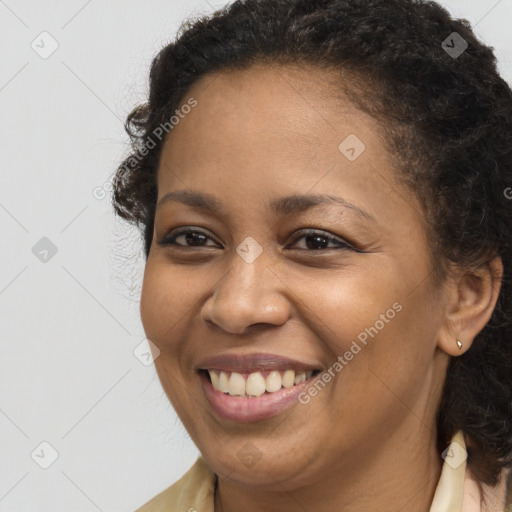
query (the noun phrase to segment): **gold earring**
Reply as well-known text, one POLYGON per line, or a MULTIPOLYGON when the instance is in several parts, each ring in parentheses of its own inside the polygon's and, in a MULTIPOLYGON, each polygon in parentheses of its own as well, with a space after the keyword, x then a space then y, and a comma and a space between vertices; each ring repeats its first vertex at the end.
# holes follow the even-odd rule
POLYGON ((457 340, 457 344, 460 351, 462 348, 462 344, 460 340, 457 340))

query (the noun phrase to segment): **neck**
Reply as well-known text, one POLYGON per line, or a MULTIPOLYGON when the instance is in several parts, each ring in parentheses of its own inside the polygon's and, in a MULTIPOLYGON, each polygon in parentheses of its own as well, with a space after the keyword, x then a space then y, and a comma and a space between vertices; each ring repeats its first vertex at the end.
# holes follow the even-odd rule
POLYGON ((333 459, 332 464, 328 464, 323 475, 315 479, 311 478, 307 485, 275 480, 273 484, 264 488, 242 484, 230 478, 220 479, 215 495, 215 512, 232 512, 239 511, 242 502, 244 512, 294 512, 299 509, 321 512, 367 512, 375 509, 381 512, 395 512, 399 510, 413 510, 417 512, 429 512, 442 467, 442 460, 437 450, 435 433, 425 430, 418 431, 418 421, 416 417, 406 427, 375 449, 365 445, 359 457, 351 457, 350 461, 338 461, 333 459), (409 434, 416 431, 415 435, 409 434))

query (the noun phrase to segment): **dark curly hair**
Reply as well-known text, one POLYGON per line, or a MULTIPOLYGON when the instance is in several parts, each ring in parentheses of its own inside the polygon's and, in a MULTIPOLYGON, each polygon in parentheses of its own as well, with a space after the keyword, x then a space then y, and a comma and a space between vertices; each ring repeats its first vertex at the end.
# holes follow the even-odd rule
POLYGON ((498 74, 493 50, 477 40, 467 20, 455 20, 433 0, 237 0, 212 14, 184 21, 175 40, 163 48, 152 61, 148 102, 135 108, 127 117, 126 128, 131 140, 132 153, 121 163, 114 176, 112 201, 116 214, 140 228, 147 259, 152 241, 157 193, 157 170, 165 137, 155 137, 159 126, 165 125, 182 104, 191 85, 207 73, 231 69, 243 69, 257 63, 306 64, 332 71, 335 82, 358 106, 377 120, 376 128, 396 161, 397 176, 415 191, 421 201, 429 225, 434 277, 443 278, 452 263, 473 269, 499 254, 504 264, 504 273, 498 302, 491 319, 465 354, 451 359, 437 416, 438 449, 442 451, 458 428, 468 436, 468 464, 479 483, 497 485, 501 469, 512 465, 512 187, 512 90, 498 74))

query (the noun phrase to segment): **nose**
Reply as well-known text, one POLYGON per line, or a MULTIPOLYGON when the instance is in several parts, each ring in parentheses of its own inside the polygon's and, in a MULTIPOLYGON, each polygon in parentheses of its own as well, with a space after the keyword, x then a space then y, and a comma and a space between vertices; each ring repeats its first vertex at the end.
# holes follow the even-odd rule
POLYGON ((290 305, 286 295, 287 286, 276 274, 276 272, 268 267, 263 256, 251 263, 247 263, 235 253, 230 270, 219 281, 213 293, 203 305, 201 313, 201 317, 205 322, 214 324, 226 332, 241 335, 246 333, 253 326, 259 324, 282 325, 290 318, 290 305))

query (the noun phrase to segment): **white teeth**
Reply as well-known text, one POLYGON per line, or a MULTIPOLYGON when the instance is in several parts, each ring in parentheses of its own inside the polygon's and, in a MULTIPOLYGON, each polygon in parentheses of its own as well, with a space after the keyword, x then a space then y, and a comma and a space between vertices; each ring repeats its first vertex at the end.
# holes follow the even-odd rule
POLYGON ((214 371, 209 371, 209 373, 214 389, 219 389, 219 375, 214 371))
MULTIPOLYGON (((218 386, 219 384, 218 390, 224 393, 228 393, 228 377, 226 373, 224 372, 220 372, 218 386)), ((213 380, 212 383, 213 385, 213 380)))
POLYGON ((284 372, 282 379, 282 383, 283 387, 288 388, 293 386, 294 385, 295 377, 295 371, 293 370, 288 370, 284 372))
POLYGON ((213 388, 218 391, 234 396, 251 396, 256 397, 260 396, 266 392, 271 393, 278 391, 283 387, 288 388, 299 384, 312 377, 313 371, 301 371, 287 370, 283 372, 275 371, 270 371, 265 379, 260 371, 248 375, 246 380, 243 375, 237 372, 227 372, 215 370, 208 370, 213 388))
POLYGON ((256 372, 249 375, 245 384, 245 393, 250 396, 259 396, 263 394, 266 390, 266 382, 264 378, 260 372, 256 372))
POLYGON ((269 392, 273 392, 277 391, 281 389, 282 383, 281 374, 277 371, 271 371, 267 377, 266 380, 266 391, 269 392))
POLYGON ((245 379, 240 373, 232 372, 228 382, 228 393, 232 396, 245 396, 245 379))
POLYGON ((302 371, 300 371, 295 375, 294 384, 297 385, 305 381, 306 379, 306 372, 302 371))

